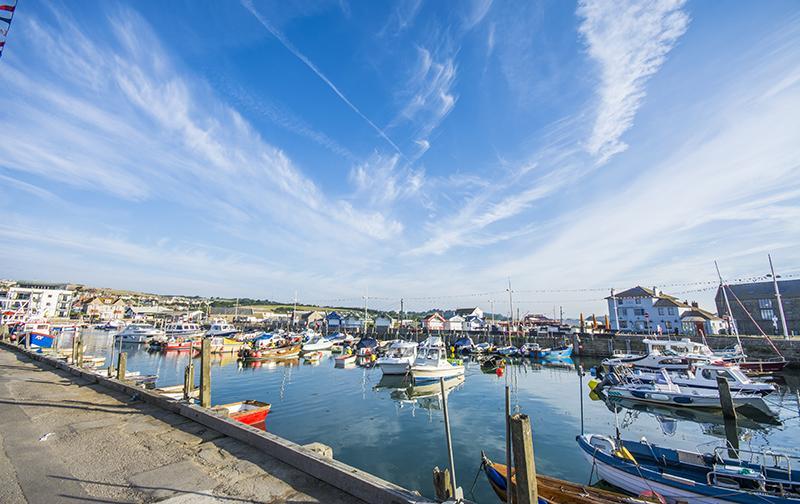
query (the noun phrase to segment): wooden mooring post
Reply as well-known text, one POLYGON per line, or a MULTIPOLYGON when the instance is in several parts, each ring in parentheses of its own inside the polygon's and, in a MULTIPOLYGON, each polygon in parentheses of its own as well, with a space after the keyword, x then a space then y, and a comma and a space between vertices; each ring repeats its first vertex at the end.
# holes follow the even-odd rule
POLYGON ((435 494, 437 501, 442 502, 452 499, 454 493, 451 482, 451 477, 449 469, 440 470, 438 466, 433 469, 433 482, 435 494))
POLYGON ((201 352, 201 366, 200 389, 200 406, 206 408, 210 407, 211 401, 210 365, 210 339, 206 338, 202 339, 201 352))
POLYGON ((82 339, 79 339, 76 345, 77 363, 75 364, 79 367, 83 367, 84 347, 82 339))
POLYGON ((118 359, 118 367, 116 371, 116 378, 119 380, 125 380, 126 375, 127 353, 125 352, 120 352, 118 359))
POLYGON ((193 362, 191 356, 190 357, 189 365, 186 366, 184 376, 184 400, 189 400, 192 395, 194 388, 194 369, 193 362))
POLYGON ((531 424, 530 418, 523 414, 516 414, 511 417, 511 432, 515 471, 516 504, 538 504, 538 488, 537 484, 531 424))
POLYGON ((731 458, 738 458, 739 441, 738 436, 737 415, 731 395, 729 383, 725 377, 717 376, 717 382, 724 421, 726 437, 729 447, 728 451, 731 458))

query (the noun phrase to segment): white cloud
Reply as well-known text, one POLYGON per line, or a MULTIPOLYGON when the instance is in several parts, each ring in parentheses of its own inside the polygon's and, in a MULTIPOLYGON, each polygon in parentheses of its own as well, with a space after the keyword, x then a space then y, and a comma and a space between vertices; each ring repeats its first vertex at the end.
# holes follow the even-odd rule
POLYGON ((401 0, 392 10, 389 17, 384 25, 378 33, 379 38, 386 35, 397 36, 412 26, 416 17, 419 12, 422 5, 422 0, 401 0))
POLYGON ((469 30, 480 24, 488 13, 493 3, 493 0, 473 0, 467 3, 467 10, 464 21, 464 29, 469 30))
POLYGON ((380 128, 346 97, 332 81, 306 56, 289 41, 284 34, 275 27, 263 16, 256 10, 251 0, 241 0, 244 6, 258 21, 268 31, 290 52, 302 62, 320 79, 352 110, 360 117, 384 140, 397 152, 401 153, 399 147, 388 137, 384 131, 380 128))
POLYGON ((645 85, 649 77, 656 73, 689 24, 689 17, 682 9, 686 0, 661 0, 647 3, 630 0, 619 2, 605 2, 597 0, 584 0, 579 3, 577 14, 583 18, 579 30, 586 42, 589 55, 599 64, 601 75, 598 93, 599 103, 593 131, 587 145, 588 151, 597 158, 599 165, 607 162, 611 157, 628 147, 620 138, 633 124, 634 117, 645 96, 645 85))
POLYGON ((44 26, 32 16, 19 23, 19 35, 31 49, 31 53, 16 60, 8 59, 0 81, 7 91, 0 99, 5 114, 0 117, 0 128, 15 132, 15 142, 0 144, 0 153, 8 170, 26 172, 45 179, 131 201, 163 201, 198 210, 211 221, 225 221, 227 229, 238 223, 256 222, 274 231, 302 229, 311 234, 322 232, 333 225, 353 231, 353 244, 379 240, 402 230, 402 225, 373 210, 364 213, 350 203, 344 204, 323 193, 282 150, 266 142, 238 112, 219 100, 203 82, 179 72, 147 24, 130 10, 110 19, 116 40, 100 43, 84 35, 73 45, 70 38, 77 29, 68 17, 61 16, 58 26, 44 26), (60 73, 63 67, 90 68, 94 71, 88 80, 83 73, 60 73))
POLYGON ((426 152, 431 146, 429 136, 444 120, 452 110, 456 103, 457 97, 453 89, 456 80, 457 70, 453 57, 438 58, 429 50, 422 47, 417 47, 417 63, 405 87, 404 96, 404 104, 399 115, 386 128, 391 129, 403 123, 411 124, 413 129, 413 140, 419 147, 415 155, 411 157, 411 161, 416 160, 426 152))

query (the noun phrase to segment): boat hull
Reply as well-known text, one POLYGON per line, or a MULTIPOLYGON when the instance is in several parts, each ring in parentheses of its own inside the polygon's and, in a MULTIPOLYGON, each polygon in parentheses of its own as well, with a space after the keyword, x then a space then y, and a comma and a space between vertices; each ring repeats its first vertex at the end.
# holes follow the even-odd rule
POLYGON ((384 375, 407 375, 411 367, 411 363, 407 361, 394 361, 396 362, 389 361, 385 361, 381 362, 380 360, 376 363, 381 370, 384 375))
POLYGON ((48 334, 39 333, 31 332, 30 335, 30 342, 31 346, 41 348, 53 348, 55 344, 55 337, 48 334))
POLYGON ((412 366, 411 371, 415 384, 420 383, 427 383, 437 381, 441 378, 447 379, 463 375, 464 373, 464 366, 437 367, 431 366, 412 366))

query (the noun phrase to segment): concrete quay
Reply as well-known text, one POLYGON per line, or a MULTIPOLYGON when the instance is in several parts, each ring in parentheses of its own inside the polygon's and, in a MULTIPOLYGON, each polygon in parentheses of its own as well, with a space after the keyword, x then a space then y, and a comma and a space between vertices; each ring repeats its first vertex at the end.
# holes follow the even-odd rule
POLYGON ((210 413, 202 408, 173 401, 128 384, 98 376, 46 356, 29 352, 5 343, 0 345, 0 503, 118 502, 223 503, 259 502, 324 503, 378 502, 395 504, 429 502, 412 492, 273 435, 210 413))

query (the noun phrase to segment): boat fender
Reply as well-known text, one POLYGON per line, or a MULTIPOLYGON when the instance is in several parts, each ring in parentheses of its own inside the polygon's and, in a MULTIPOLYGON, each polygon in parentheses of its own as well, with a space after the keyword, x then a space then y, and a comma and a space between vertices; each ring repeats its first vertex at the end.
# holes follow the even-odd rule
POLYGON ((639 464, 634 457, 626 447, 622 446, 612 453, 617 457, 632 462, 637 465, 639 464))
POLYGON ((591 391, 594 391, 598 385, 599 385, 600 381, 596 379, 592 379, 588 381, 588 386, 591 391))

